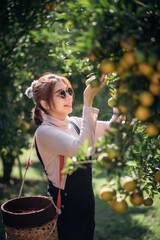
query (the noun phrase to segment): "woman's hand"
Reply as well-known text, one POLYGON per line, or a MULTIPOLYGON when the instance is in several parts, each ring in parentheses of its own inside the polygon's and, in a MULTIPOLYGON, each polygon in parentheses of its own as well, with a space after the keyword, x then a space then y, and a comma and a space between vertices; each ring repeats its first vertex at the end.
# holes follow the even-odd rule
POLYGON ((84 98, 84 106, 90 106, 88 107, 92 106, 92 104, 93 100, 96 95, 100 90, 101 88, 105 86, 106 82, 106 80, 105 75, 103 75, 100 80, 100 85, 97 87, 93 88, 89 85, 86 87, 83 94, 84 98))

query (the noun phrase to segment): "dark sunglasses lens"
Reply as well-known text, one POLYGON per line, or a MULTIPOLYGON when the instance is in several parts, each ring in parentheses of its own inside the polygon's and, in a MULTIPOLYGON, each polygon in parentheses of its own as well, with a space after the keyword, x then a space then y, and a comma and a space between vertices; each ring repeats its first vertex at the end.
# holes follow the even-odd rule
POLYGON ((67 97, 66 96, 66 92, 63 90, 60 91, 60 96, 63 98, 67 97))
POLYGON ((73 92, 72 88, 68 88, 67 91, 70 96, 72 96, 73 92))

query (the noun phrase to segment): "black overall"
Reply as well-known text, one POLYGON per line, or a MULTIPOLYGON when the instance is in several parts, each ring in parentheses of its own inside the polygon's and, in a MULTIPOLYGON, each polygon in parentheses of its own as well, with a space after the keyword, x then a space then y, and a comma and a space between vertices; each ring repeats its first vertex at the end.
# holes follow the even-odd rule
MULTIPOLYGON (((61 190, 61 208, 62 212, 58 218, 58 226, 59 240, 93 240, 94 236, 94 232, 95 224, 94 220, 95 208, 95 202, 93 190, 92 185, 92 171, 91 164, 86 164, 86 169, 79 169, 75 171, 72 175, 68 175, 67 178, 65 188, 64 190, 61 190)), ((59 189, 53 186, 49 180, 48 194, 52 197, 54 202, 56 203, 59 189)), ((37 154, 43 165, 43 163, 39 153, 36 145, 37 154)), ((74 125, 76 131, 79 133, 78 127, 74 125)))

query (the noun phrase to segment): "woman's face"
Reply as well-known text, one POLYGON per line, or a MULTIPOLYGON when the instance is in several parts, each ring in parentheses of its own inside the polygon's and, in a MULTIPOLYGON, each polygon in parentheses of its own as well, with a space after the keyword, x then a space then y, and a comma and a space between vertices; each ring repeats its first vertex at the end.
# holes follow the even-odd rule
POLYGON ((61 120, 64 120, 67 116, 69 114, 72 112, 72 106, 73 98, 72 89, 68 88, 62 81, 57 81, 59 82, 56 82, 53 92, 53 101, 51 102, 49 110, 47 112, 52 116, 61 120))

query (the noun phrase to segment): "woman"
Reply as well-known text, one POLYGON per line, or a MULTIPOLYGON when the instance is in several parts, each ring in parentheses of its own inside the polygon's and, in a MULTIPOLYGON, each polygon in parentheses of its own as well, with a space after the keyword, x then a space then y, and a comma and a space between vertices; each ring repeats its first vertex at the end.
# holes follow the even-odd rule
POLYGON ((109 122, 97 121, 98 114, 99 110, 91 106, 94 98, 99 91, 105 84, 105 80, 103 76, 100 82, 100 86, 96 88, 91 88, 90 85, 86 87, 83 94, 84 102, 82 118, 68 116, 72 111, 72 105, 74 94, 69 80, 65 77, 50 73, 46 73, 39 78, 39 80, 32 83, 31 87, 26 90, 26 95, 33 98, 35 105, 33 116, 34 121, 39 126, 36 132, 36 138, 37 152, 38 156, 42 162, 49 181, 49 187, 48 191, 54 202, 56 203, 59 188, 61 188, 61 208, 62 212, 58 218, 58 224, 59 240, 93 240, 95 223, 94 220, 94 196, 92 186, 92 170, 90 165, 87 165, 85 169, 79 169, 70 176, 63 176, 61 183, 59 182, 60 162, 59 155, 64 156, 64 166, 66 163, 66 158, 71 157, 75 155, 79 147, 83 145, 84 140, 87 138, 93 154, 94 150, 93 146, 95 142, 95 139, 104 135, 106 129, 109 129, 112 122, 117 120, 117 116, 115 113, 109 122))

